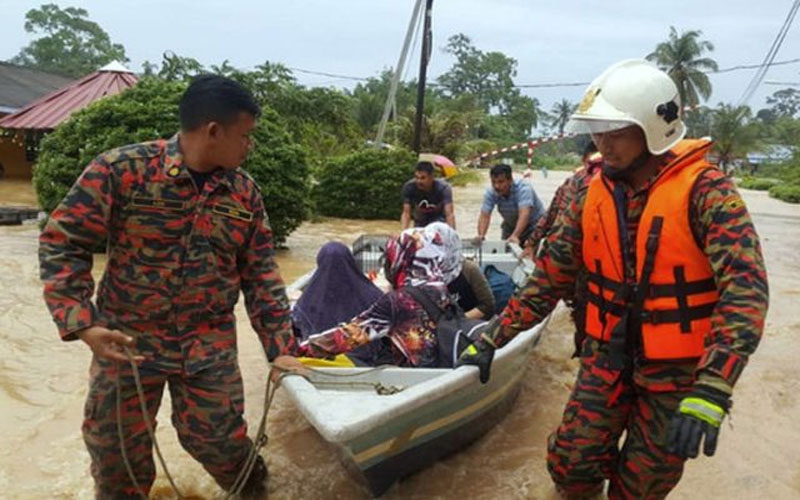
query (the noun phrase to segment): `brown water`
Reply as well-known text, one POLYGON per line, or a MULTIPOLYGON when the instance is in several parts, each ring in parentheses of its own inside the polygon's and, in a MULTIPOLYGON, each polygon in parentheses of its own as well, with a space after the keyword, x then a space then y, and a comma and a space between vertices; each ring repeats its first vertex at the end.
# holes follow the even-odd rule
MULTIPOLYGON (((60 342, 41 299, 37 257, 37 226, 0 227, 0 406, 0 496, 4 498, 92 498, 87 455, 79 434, 90 356, 84 344, 60 342)), ((690 463, 673 498, 724 497, 800 498, 800 395, 799 343, 800 319, 793 312, 800 304, 800 207, 784 204, 755 191, 744 193, 761 235, 770 273, 772 301, 765 339, 737 387, 733 429, 725 425, 717 455, 690 463)), ((554 498, 553 490, 545 466, 545 436, 557 426, 577 368, 571 355, 571 330, 564 310, 559 310, 529 364, 528 376, 517 404, 497 427, 468 449, 394 486, 385 498, 413 498, 554 498)), ((266 453, 271 472, 270 497, 281 499, 366 498, 366 494, 345 472, 335 454, 279 391, 271 410, 268 429, 271 438, 266 453)), ((288 239, 289 250, 279 252, 278 260, 287 283, 313 268, 317 248, 333 238, 349 243, 362 232, 393 232, 399 229, 397 222, 326 219, 318 223, 306 223, 288 239)), ((169 421, 169 401, 164 401, 157 436, 170 469, 183 493, 199 498, 216 498, 220 492, 201 467, 180 448, 169 421)), ((240 358, 245 384, 248 420, 254 427, 260 417, 267 363, 239 304, 240 358)), ((457 219, 462 237, 474 235, 483 184, 454 189, 457 219)), ((0 205, 36 203, 29 184, 0 181, 0 205)), ((536 171, 533 184, 546 201, 566 174, 555 172, 546 180, 536 171)), ((159 474, 152 498, 173 498, 164 475, 159 474)), ((489 237, 498 237, 500 224, 495 220, 489 237)), ((95 262, 98 277, 103 261, 95 262)))

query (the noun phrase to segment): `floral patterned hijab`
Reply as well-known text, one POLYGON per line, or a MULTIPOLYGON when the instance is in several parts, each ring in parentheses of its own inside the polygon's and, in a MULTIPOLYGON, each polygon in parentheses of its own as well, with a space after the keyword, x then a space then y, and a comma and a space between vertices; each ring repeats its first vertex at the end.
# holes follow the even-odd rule
POLYGON ((460 239, 455 231, 444 223, 434 223, 422 228, 413 228, 405 230, 398 236, 388 241, 384 257, 384 269, 387 280, 396 288, 433 283, 446 284, 452 281, 460 274, 462 267, 460 239))

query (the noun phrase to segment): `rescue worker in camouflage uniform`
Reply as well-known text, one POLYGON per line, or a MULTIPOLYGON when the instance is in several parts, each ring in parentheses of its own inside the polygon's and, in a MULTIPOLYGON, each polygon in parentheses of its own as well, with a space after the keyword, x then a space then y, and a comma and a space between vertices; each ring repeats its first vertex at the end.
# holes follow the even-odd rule
MULTIPOLYGON (((533 232, 526 242, 525 255, 533 258, 540 244, 551 231, 558 215, 567 209, 577 192, 585 191, 589 187, 589 182, 597 171, 602 168, 602 156, 598 153, 595 144, 590 141, 582 154, 582 165, 568 178, 562 184, 556 191, 544 217, 540 218, 533 232)), ((573 295, 562 298, 568 307, 575 329, 573 338, 575 347, 572 357, 578 357, 585 337, 585 314, 586 304, 584 291, 586 278, 586 273, 582 270, 576 277, 573 295)))
MULTIPOLYGON (((89 389, 82 428, 98 498, 131 498, 149 494, 155 475, 151 441, 145 426, 130 364, 122 348, 131 348, 140 372, 149 416, 154 421, 166 384, 170 388, 172 420, 182 446, 202 464, 224 490, 232 486, 253 445, 246 433, 242 380, 238 368, 234 308, 242 289, 252 324, 270 361, 293 347, 286 293, 274 259, 272 235, 260 191, 251 177, 239 168, 252 146, 251 134, 261 110, 250 93, 238 83, 223 77, 207 75, 196 78, 182 96, 179 107, 181 132, 170 139, 131 145, 105 152, 90 163, 49 219, 40 238, 40 263, 45 299, 63 341, 82 340, 93 350, 89 389), (107 244, 107 264, 93 305, 92 249, 107 244), (121 386, 121 415, 117 416, 117 379, 121 386), (136 478, 132 481, 124 463, 123 450, 136 478), (120 442, 117 427, 119 417, 125 441, 120 442)), ((243 492, 255 496, 265 491, 266 468, 260 455, 243 492)))
POLYGON ((570 124, 571 132, 590 133, 604 159, 603 173, 593 176, 586 191, 576 191, 567 209, 559 215, 536 260, 536 271, 520 294, 509 302, 495 331, 463 357, 463 362, 486 366, 495 348, 547 317, 559 299, 569 295, 582 268, 587 274, 586 338, 582 347, 580 369, 561 424, 548 440, 548 468, 559 492, 566 498, 589 497, 602 491, 605 479, 609 479, 608 498, 664 498, 679 481, 686 459, 697 457, 702 441, 705 455, 714 455, 720 426, 729 409, 732 389, 761 338, 768 301, 767 279, 758 237, 746 208, 731 179, 706 161, 710 140, 682 140, 685 133, 676 86, 668 76, 642 60, 627 60, 612 66, 591 83, 570 124), (626 435, 622 448, 617 445, 624 430, 626 435))

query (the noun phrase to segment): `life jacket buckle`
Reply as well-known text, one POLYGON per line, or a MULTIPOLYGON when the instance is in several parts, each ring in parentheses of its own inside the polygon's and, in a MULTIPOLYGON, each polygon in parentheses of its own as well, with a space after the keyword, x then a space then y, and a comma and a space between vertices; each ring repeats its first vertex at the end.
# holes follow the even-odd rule
POLYGON ((652 311, 642 310, 640 313, 640 318, 643 323, 648 323, 653 325, 657 325, 663 322, 661 320, 661 315, 657 314, 657 311, 652 311))

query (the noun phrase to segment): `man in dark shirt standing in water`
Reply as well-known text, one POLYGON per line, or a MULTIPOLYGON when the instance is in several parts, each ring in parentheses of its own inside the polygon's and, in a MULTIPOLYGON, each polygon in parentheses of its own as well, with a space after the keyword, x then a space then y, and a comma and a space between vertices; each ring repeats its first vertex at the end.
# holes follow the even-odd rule
POLYGON ((433 222, 445 222, 454 229, 456 228, 453 207, 451 186, 445 181, 440 179, 433 179, 433 165, 429 162, 419 162, 415 169, 414 179, 408 181, 403 187, 403 211, 401 217, 401 225, 403 230, 412 227, 412 222, 415 227, 423 227, 433 222))

